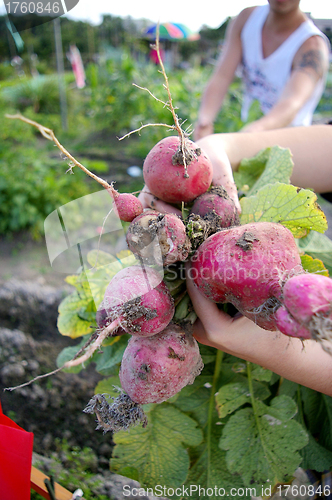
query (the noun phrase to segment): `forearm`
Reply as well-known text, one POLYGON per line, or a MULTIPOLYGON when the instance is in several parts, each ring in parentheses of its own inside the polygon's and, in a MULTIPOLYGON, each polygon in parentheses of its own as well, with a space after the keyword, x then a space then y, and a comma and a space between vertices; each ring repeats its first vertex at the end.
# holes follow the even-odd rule
POLYGON ((332 191, 331 161, 332 153, 332 125, 313 125, 309 127, 293 127, 255 133, 240 134, 235 133, 211 135, 201 140, 201 146, 209 156, 222 159, 226 154, 234 172, 237 170, 243 158, 249 158, 255 156, 260 150, 277 145, 284 148, 289 148, 292 154, 294 165, 291 181, 294 185, 305 188, 313 188, 317 193, 332 191))
POLYGON ((204 328, 201 321, 196 327, 195 336, 198 341, 216 348, 232 355, 259 365, 274 372, 287 379, 328 395, 332 396, 332 357, 323 350, 319 344, 314 341, 308 340, 303 344, 299 339, 287 337, 279 332, 273 332, 264 330, 245 317, 225 323, 219 319, 214 328, 204 328))
POLYGON ((201 103, 198 114, 197 124, 204 126, 211 124, 213 124, 220 109, 229 86, 231 82, 230 78, 223 77, 221 78, 216 75, 214 75, 211 79, 206 88, 203 94, 201 103))
POLYGON ((293 97, 289 99, 285 99, 277 103, 271 110, 271 111, 259 119, 255 121, 250 123, 241 129, 240 132, 259 132, 278 129, 289 126, 293 121, 297 114, 301 106, 293 97))
POLYGON ((220 310, 215 303, 205 297, 194 284, 188 263, 186 285, 195 311, 199 319, 194 326, 194 336, 199 342, 213 347, 240 358, 260 365, 290 380, 318 391, 332 396, 332 356, 326 353, 319 344, 309 339, 303 345, 300 339, 288 337, 279 332, 271 332, 258 327, 254 322, 245 317, 234 319, 220 310))

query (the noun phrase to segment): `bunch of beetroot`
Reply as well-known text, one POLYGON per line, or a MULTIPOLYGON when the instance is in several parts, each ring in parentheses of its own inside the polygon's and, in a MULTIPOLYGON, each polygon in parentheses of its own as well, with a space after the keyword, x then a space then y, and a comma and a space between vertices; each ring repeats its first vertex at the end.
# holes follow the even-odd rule
POLYGON ((63 148, 51 130, 20 116, 13 116, 36 126, 46 138, 53 141, 70 160, 108 190, 113 199, 115 209, 120 219, 130 223, 127 233, 127 246, 137 258, 137 264, 119 271, 110 282, 97 312, 98 329, 74 358, 58 369, 70 368, 86 362, 109 336, 127 334, 131 335, 121 363, 120 378, 123 391, 111 406, 103 395, 96 395, 89 403, 85 411, 96 413, 100 426, 105 430, 118 430, 139 422, 146 424, 146 418, 140 405, 148 403, 160 403, 170 398, 188 384, 192 383, 203 367, 198 345, 191 333, 190 322, 182 309, 188 305, 188 295, 181 289, 178 295, 174 294, 174 283, 166 282, 157 269, 164 268, 164 276, 171 265, 181 270, 181 263, 191 258, 191 277, 204 296, 217 303, 230 303, 241 313, 266 330, 279 330, 288 336, 321 341, 324 349, 331 353, 332 327, 332 281, 327 277, 306 273, 302 267, 298 250, 291 232, 280 224, 268 222, 240 225, 236 206, 222 186, 212 186, 213 168, 206 154, 183 133, 172 104, 167 78, 160 60, 169 96, 169 108, 173 115, 177 136, 169 136, 154 146, 145 159, 143 173, 147 190, 155 197, 182 210, 183 217, 150 209, 145 210, 137 197, 127 193, 119 193, 109 184, 90 172, 63 148))
POLYGON ((143 173, 147 191, 157 199, 181 209, 183 217, 150 209, 145 210, 134 197, 111 192, 118 215, 122 220, 130 222, 126 238, 128 247, 137 257, 137 265, 121 271, 111 280, 97 314, 97 322, 104 335, 128 333, 132 335, 122 359, 120 377, 123 393, 110 406, 101 394, 91 400, 86 410, 97 414, 100 426, 105 430, 117 430, 133 424, 133 414, 138 415, 134 422, 147 422, 140 405, 148 403, 160 403, 170 398, 188 384, 192 383, 203 367, 197 343, 190 332, 189 322, 178 321, 187 316, 177 313, 179 305, 188 304, 183 297, 174 304, 170 287, 155 270, 161 267, 165 269, 191 259, 191 277, 198 288, 207 298, 221 304, 230 303, 241 313, 266 330, 278 330, 285 334, 302 339, 327 339, 326 331, 331 331, 332 309, 332 282, 329 278, 305 273, 295 241, 290 231, 280 224, 265 222, 239 225, 239 216, 235 204, 222 186, 212 186, 213 168, 208 156, 183 132, 173 106, 166 73, 159 57, 169 99, 165 105, 171 112, 178 135, 165 138, 156 144, 148 154, 143 164, 143 173))
MULTIPOLYGON (((109 407, 106 400, 100 397, 92 399, 85 411, 94 412, 98 415, 101 427, 105 430, 119 430, 119 419, 123 420, 124 411, 128 416, 128 425, 133 423, 129 416, 133 410, 133 405, 138 416, 137 421, 145 421, 141 411, 137 411, 137 405, 152 403, 160 403, 170 398, 187 385, 192 383, 203 367, 198 345, 187 325, 173 322, 175 309, 174 300, 169 289, 156 268, 164 268, 186 260, 192 251, 191 241, 184 221, 178 215, 161 213, 149 209, 132 218, 127 233, 128 248, 137 256, 137 265, 123 269, 112 278, 105 292, 104 298, 98 309, 96 319, 101 333, 107 331, 109 335, 128 333, 132 336, 124 353, 120 370, 120 380, 126 399, 122 393, 109 407)), ((148 187, 165 201, 174 203, 191 202, 207 191, 210 186, 212 178, 212 166, 206 155, 186 138, 183 146, 179 137, 169 137, 156 145, 147 157, 144 166, 144 176, 148 187), (160 167, 164 170, 164 176, 168 181, 161 183, 160 167)), ((121 428, 127 427, 122 422, 121 428)), ((129 220, 126 213, 124 219, 129 220)))
POLYGON ((102 329, 114 324, 113 334, 128 333, 132 335, 124 354, 120 370, 120 381, 124 392, 110 406, 104 398, 91 400, 87 411, 99 413, 100 407, 107 408, 107 425, 99 424, 106 430, 118 430, 119 418, 123 421, 124 407, 128 408, 128 423, 134 407, 140 417, 135 420, 147 423, 140 408, 140 404, 164 402, 188 384, 192 383, 203 367, 197 343, 191 334, 187 324, 177 323, 173 298, 167 285, 155 268, 162 265, 165 269, 191 258, 190 276, 203 295, 217 303, 231 303, 241 313, 266 330, 279 330, 284 334, 302 339, 327 340, 332 326, 332 281, 326 277, 304 272, 295 241, 290 231, 279 223, 264 222, 239 225, 239 217, 234 203, 222 187, 211 187, 212 165, 204 152, 188 139, 172 136, 159 142, 148 154, 143 167, 144 180, 150 193, 165 202, 180 206, 185 203, 190 212, 185 219, 173 214, 147 209, 132 219, 127 232, 127 247, 136 255, 138 264, 122 270, 111 280, 97 314, 98 325, 102 329))

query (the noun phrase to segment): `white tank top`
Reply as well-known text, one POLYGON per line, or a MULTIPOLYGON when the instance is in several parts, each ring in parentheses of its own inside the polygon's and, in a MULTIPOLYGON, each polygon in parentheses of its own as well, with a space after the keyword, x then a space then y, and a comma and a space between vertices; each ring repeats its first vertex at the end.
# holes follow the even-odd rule
MULTIPOLYGON (((313 35, 319 35, 327 40, 324 34, 315 26, 311 20, 302 23, 271 55, 264 59, 262 48, 262 29, 269 12, 269 4, 260 7, 256 7, 247 20, 241 32, 242 48, 242 75, 245 88, 241 117, 243 121, 247 121, 249 109, 253 100, 258 100, 263 114, 268 113, 278 100, 290 76, 293 60, 296 53, 305 41, 313 35)), ((325 87, 325 79, 319 79, 313 93, 298 113, 291 124, 293 126, 307 126, 311 124, 313 114, 325 87)))

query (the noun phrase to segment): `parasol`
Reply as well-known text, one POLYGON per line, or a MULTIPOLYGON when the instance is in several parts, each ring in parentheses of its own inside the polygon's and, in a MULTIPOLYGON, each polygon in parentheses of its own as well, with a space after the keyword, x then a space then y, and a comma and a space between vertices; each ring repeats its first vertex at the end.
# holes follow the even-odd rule
MULTIPOLYGON (((199 34, 192 31, 186 26, 180 23, 172 23, 168 23, 159 24, 159 40, 187 40, 192 41, 197 40, 201 37, 199 34)), ((157 28, 158 24, 154 24, 146 28, 143 33, 144 37, 150 40, 155 40, 156 36, 157 28)))

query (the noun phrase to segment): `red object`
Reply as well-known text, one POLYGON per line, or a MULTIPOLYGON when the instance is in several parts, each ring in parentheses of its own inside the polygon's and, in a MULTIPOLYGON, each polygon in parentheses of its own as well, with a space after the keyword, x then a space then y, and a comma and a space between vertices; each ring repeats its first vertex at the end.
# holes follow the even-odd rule
POLYGON ((30 482, 33 446, 33 433, 26 431, 20 427, 8 417, 3 415, 0 402, 0 494, 1 500, 30 500, 30 482))
POLYGON ((80 52, 76 45, 71 45, 70 48, 69 52, 67 56, 72 66, 72 69, 75 77, 77 88, 81 89, 85 87, 85 78, 86 78, 83 64, 80 52))

